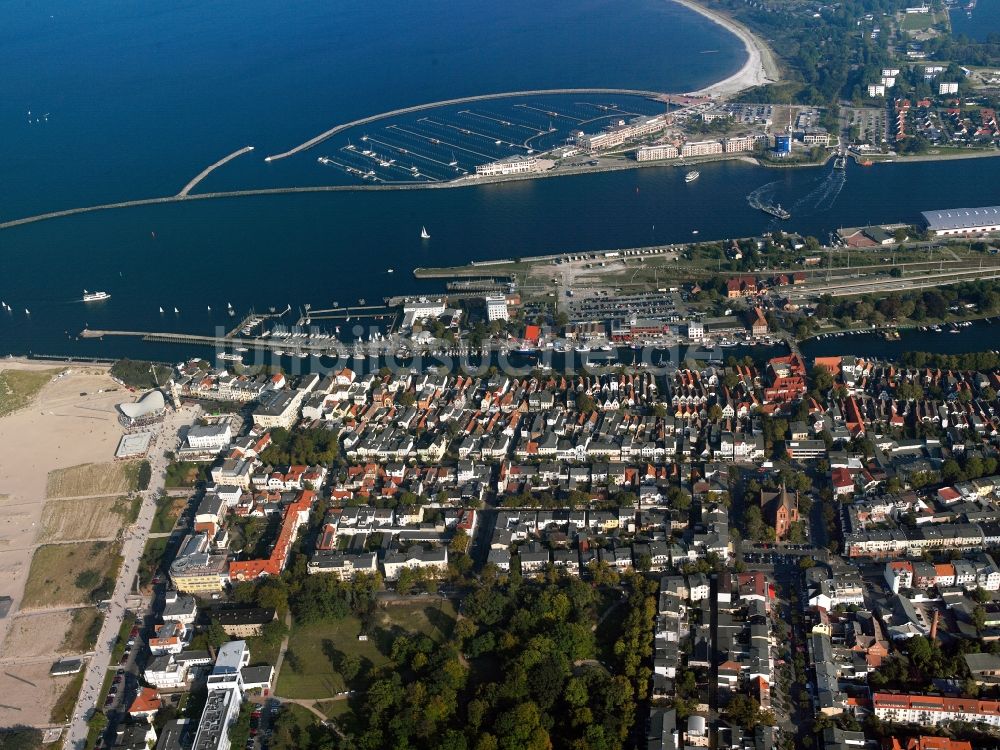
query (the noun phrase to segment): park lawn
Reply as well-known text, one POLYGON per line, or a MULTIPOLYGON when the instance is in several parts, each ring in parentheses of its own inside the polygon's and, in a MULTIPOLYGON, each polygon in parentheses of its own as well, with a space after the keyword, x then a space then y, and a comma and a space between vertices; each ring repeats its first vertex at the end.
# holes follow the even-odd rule
POLYGON ((114 581, 121 561, 119 544, 110 542, 90 542, 86 543, 43 545, 36 550, 33 556, 22 603, 25 608, 34 608, 89 603, 92 592, 105 580, 114 581), (92 586, 78 585, 78 577, 85 572, 90 574, 86 578, 97 579, 92 586))
POLYGON ((381 608, 374 614, 372 630, 365 641, 358 640, 362 625, 359 618, 350 616, 334 623, 320 623, 305 625, 293 624, 285 660, 278 678, 276 692, 280 696, 290 698, 321 699, 331 697, 347 689, 344 678, 334 669, 332 655, 337 652, 358 657, 362 665, 362 676, 372 668, 387 663, 392 641, 399 635, 426 634, 438 643, 449 637, 454 624, 456 615, 454 607, 449 600, 426 597, 411 604, 397 605, 381 608))
POLYGON ((409 634, 421 633, 429 636, 438 643, 450 637, 456 620, 456 611, 450 600, 439 597, 423 597, 422 600, 410 604, 390 606, 377 610, 373 619, 376 627, 390 632, 399 631, 409 634))
POLYGON ((328 719, 338 720, 351 713, 351 708, 348 700, 342 699, 319 701, 316 706, 328 719))
POLYGON ((43 509, 39 542, 44 543, 76 541, 90 539, 107 539, 116 537, 124 525, 132 522, 139 498, 131 499, 125 496, 106 496, 104 497, 61 499, 47 501, 43 509))
POLYGON ((132 492, 136 489, 138 480, 139 462, 121 463, 110 462, 102 464, 84 464, 50 471, 48 475, 46 497, 50 499, 102 495, 115 495, 132 492))
POLYGON ((51 370, 32 371, 22 370, 0 370, 0 417, 4 416, 27 406, 38 393, 54 376, 59 370, 51 370))
POLYGON ((297 750, 310 744, 310 734, 319 723, 319 718, 306 708, 295 704, 284 704, 276 719, 270 745, 273 750, 297 750))
POLYGON ((86 607, 73 610, 72 619, 69 628, 66 632, 60 649, 69 653, 80 653, 92 650, 99 636, 104 616, 95 608, 86 607))
POLYGON ((276 692, 279 696, 287 698, 328 698, 346 690, 345 681, 332 665, 331 654, 335 651, 357 656, 365 667, 379 666, 387 662, 388 658, 379 651, 374 639, 359 641, 362 624, 358 617, 350 616, 334 623, 323 622, 306 625, 293 624, 289 641, 289 646, 277 681, 276 692))
POLYGON ((172 530, 188 503, 188 498, 182 497, 172 497, 163 494, 156 501, 156 509, 151 526, 150 533, 168 533, 172 530))
POLYGON ((250 666, 271 664, 272 665, 276 663, 280 651, 281 639, 268 639, 261 637, 252 636, 244 639, 250 651, 251 657, 250 666))

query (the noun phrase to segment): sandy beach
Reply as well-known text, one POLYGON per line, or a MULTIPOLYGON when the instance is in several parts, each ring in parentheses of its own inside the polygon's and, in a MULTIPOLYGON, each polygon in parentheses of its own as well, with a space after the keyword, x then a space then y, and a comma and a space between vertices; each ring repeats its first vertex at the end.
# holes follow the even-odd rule
POLYGON ((5 360, 0 363, 0 370, 46 370, 67 373, 48 382, 29 405, 0 419, 0 445, 4 446, 3 460, 0 464, 0 580, 4 581, 0 593, 13 598, 10 614, 0 622, 0 653, 3 666, 0 687, 6 696, 0 711, 0 726, 21 723, 39 726, 48 725, 50 705, 69 678, 50 679, 47 671, 59 653, 58 646, 65 632, 68 616, 21 615, 19 610, 33 553, 37 545, 49 471, 91 462, 104 463, 112 460, 121 432, 114 405, 133 398, 110 378, 106 367, 91 365, 63 365, 5 360), (33 634, 31 648, 25 646, 25 628, 33 634))
POLYGON ((688 93, 695 96, 709 96, 720 98, 731 96, 749 88, 776 82, 780 79, 780 70, 769 47, 745 27, 723 13, 708 8, 692 0, 673 0, 676 2, 708 18, 737 36, 743 43, 748 55, 746 62, 739 71, 725 79, 702 89, 688 93))

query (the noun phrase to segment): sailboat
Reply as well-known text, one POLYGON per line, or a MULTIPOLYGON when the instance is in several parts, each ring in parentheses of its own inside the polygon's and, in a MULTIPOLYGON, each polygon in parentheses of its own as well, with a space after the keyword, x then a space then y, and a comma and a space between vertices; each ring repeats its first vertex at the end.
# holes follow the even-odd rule
POLYGON ((174 307, 174 312, 175 314, 179 314, 179 312, 178 308, 174 307))
POLYGON ((421 239, 430 239, 430 235, 427 231, 425 227, 422 226, 420 235, 421 239))
POLYGON ((210 305, 207 306, 207 311, 210 312, 211 312, 211 308, 212 309, 210 305))
POLYGON ((159 308, 159 313, 162 314, 164 313, 164 310, 161 305, 159 308))

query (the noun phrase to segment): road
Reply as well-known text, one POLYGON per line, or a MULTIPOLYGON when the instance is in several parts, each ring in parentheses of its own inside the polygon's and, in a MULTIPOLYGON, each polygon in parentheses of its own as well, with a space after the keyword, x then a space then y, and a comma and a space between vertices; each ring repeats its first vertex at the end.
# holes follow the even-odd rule
POLYGON ((87 666, 76 707, 63 747, 69 750, 81 750, 85 747, 88 733, 87 719, 99 708, 97 704, 115 643, 127 610, 127 606, 156 508, 156 499, 163 490, 167 463, 163 452, 176 450, 179 446, 179 428, 194 422, 200 412, 200 407, 187 406, 178 411, 170 411, 159 428, 160 438, 154 455, 149 456, 152 472, 149 488, 142 494, 142 505, 136 522, 124 534, 122 550, 123 560, 113 594, 107 603, 107 610, 94 653, 87 666))

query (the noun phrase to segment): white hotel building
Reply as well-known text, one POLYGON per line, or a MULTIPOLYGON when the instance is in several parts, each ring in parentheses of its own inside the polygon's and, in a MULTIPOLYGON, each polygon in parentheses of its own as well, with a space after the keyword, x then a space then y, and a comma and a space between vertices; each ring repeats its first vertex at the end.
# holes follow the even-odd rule
POLYGON ((586 134, 581 131, 575 132, 574 137, 576 144, 582 148, 593 151, 615 147, 635 139, 661 132, 666 126, 666 119, 662 114, 653 116, 636 118, 628 123, 621 121, 598 134, 586 134))
POLYGON ((538 165, 536 157, 532 155, 514 155, 492 162, 476 166, 475 171, 477 176, 496 176, 522 174, 538 171, 538 165))

